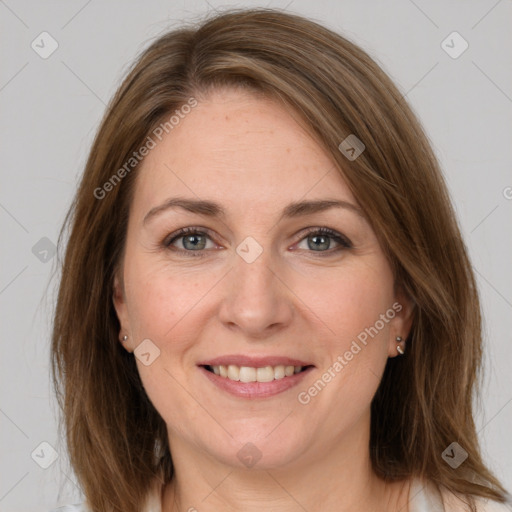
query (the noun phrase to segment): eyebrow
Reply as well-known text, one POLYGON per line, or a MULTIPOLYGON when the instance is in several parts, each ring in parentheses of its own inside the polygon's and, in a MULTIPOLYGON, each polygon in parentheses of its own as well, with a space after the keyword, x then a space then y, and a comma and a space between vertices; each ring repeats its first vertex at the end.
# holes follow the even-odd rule
MULTIPOLYGON (((181 208, 189 212, 209 217, 226 218, 226 210, 220 205, 212 201, 176 197, 167 199, 164 203, 152 208, 144 217, 143 224, 146 224, 149 220, 170 209, 181 208)), ((347 201, 330 199, 319 200, 301 201, 291 203, 284 208, 279 220, 310 215, 328 210, 332 208, 343 208, 351 211, 364 218, 365 218, 361 208, 347 201)))

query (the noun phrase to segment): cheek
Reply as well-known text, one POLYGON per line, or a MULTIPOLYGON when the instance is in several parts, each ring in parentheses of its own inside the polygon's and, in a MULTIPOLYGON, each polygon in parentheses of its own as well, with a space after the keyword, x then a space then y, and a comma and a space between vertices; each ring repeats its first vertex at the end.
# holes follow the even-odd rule
POLYGON ((326 323, 332 326, 335 333, 324 350, 330 354, 325 369, 332 368, 327 379, 331 378, 334 384, 331 388, 332 393, 330 399, 343 405, 340 409, 347 413, 349 409, 357 409, 361 412, 363 406, 367 406, 377 389, 388 358, 388 343, 391 325, 396 313, 393 308, 394 298, 392 273, 386 264, 361 272, 354 272, 350 277, 345 279, 342 286, 331 286, 326 315, 326 323))
POLYGON ((394 302, 393 283, 393 278, 389 268, 385 262, 378 262, 378 265, 352 265, 318 279, 315 288, 308 287, 307 304, 318 316, 329 329, 331 342, 341 350, 349 347, 351 339, 356 339, 358 335, 377 323, 379 334, 386 334, 390 323, 380 321, 381 315, 385 315, 394 302))
POLYGON ((316 352, 321 362, 318 375, 322 383, 318 384, 312 394, 325 394, 321 401, 337 403, 344 405, 339 409, 345 411, 362 405, 367 406, 377 388, 388 357, 388 344, 391 321, 395 316, 392 272, 384 262, 378 265, 360 265, 338 272, 332 279, 318 280, 318 287, 308 295, 308 305, 322 322, 325 337, 320 338, 316 352))
POLYGON ((140 254, 125 261, 125 282, 130 286, 127 290, 129 314, 134 336, 139 342, 146 339, 152 340, 159 349, 158 357, 148 366, 137 358, 138 371, 146 393, 156 409, 162 416, 167 425, 172 425, 173 430, 185 436, 190 424, 200 420, 200 409, 191 405, 191 396, 187 391, 187 370, 193 362, 192 352, 200 336, 201 323, 195 317, 200 310, 201 300, 212 285, 211 277, 195 275, 187 270, 178 272, 167 264, 150 255, 146 256, 140 254))
POLYGON ((173 347, 177 348, 182 339, 187 339, 186 330, 191 327, 187 321, 187 317, 205 296, 205 292, 212 286, 212 277, 185 269, 177 270, 172 268, 164 261, 160 261, 151 255, 128 259, 125 266, 125 279, 131 288, 127 291, 129 313, 138 339, 149 338, 163 344, 172 338, 173 347))

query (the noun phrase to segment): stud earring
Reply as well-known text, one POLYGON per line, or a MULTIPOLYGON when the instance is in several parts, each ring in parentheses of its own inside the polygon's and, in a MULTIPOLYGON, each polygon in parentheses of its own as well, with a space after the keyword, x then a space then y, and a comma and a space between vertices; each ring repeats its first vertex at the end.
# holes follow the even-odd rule
POLYGON ((123 343, 127 341, 128 340, 128 336, 126 335, 124 335, 122 339, 122 341, 123 343))
POLYGON ((405 354, 404 353, 404 349, 402 348, 400 344, 403 340, 401 336, 396 336, 397 348, 397 352, 401 355, 405 354))

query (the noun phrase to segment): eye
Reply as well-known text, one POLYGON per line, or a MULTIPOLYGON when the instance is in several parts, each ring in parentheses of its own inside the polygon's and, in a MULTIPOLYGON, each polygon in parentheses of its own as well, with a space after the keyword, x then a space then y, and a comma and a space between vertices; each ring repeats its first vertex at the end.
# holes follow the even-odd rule
MULTIPOLYGON (((200 257, 204 255, 206 249, 215 249, 219 247, 212 240, 212 236, 208 229, 195 227, 187 227, 179 230, 168 236, 162 243, 164 247, 179 253, 186 254, 187 256, 200 257)), ((351 242, 343 235, 329 228, 321 227, 310 228, 302 239, 298 243, 295 248, 312 252, 332 254, 345 249, 349 249, 353 247, 351 242), (331 247, 336 243, 338 247, 331 247), (305 243, 306 247, 299 246, 305 243)))
POLYGON ((201 229, 193 227, 186 227, 188 228, 183 228, 172 234, 164 240, 163 245, 168 248, 183 253, 198 252, 198 254, 192 256, 201 256, 202 249, 213 249, 216 247, 213 243, 207 230, 203 232, 201 229))
POLYGON ((337 252, 341 250, 353 248, 351 242, 343 235, 329 228, 312 228, 303 239, 299 242, 298 248, 312 251, 332 254, 333 252, 337 252), (339 246, 332 248, 333 242, 339 246), (306 247, 301 247, 299 246, 305 242, 306 247))

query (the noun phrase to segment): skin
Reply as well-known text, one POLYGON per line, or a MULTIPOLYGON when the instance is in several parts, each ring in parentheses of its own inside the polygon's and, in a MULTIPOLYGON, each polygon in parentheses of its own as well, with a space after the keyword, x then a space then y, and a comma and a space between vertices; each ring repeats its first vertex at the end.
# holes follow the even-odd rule
POLYGON ((389 357, 397 357, 397 335, 407 338, 412 318, 410 303, 395 289, 391 268, 365 216, 348 208, 333 208, 309 215, 280 220, 281 211, 290 203, 302 200, 335 199, 359 205, 327 154, 288 111, 273 101, 246 92, 219 89, 206 97, 148 153, 138 174, 128 226, 124 258, 115 282, 114 302, 121 326, 120 337, 129 336, 123 345, 130 353, 145 339, 150 339, 161 353, 148 367, 137 358, 138 369, 149 398, 165 421, 177 476, 162 490, 163 511, 196 509, 201 512, 220 510, 340 511, 407 510, 408 482, 386 484, 373 473, 369 457, 370 405, 389 357), (200 361, 226 354, 287 356, 307 361, 315 366, 298 386, 270 398, 246 399, 231 396, 213 385, 196 366, 200 361), (357 335, 377 321, 396 301, 403 307, 307 405, 297 401, 298 392, 305 391, 349 348, 357 335), (214 218, 177 208, 164 210, 144 223, 144 217, 153 208, 176 196, 214 200, 226 209, 226 217, 214 218), (194 251, 178 237, 170 248, 163 243, 172 233, 185 226, 211 230, 201 257, 187 256, 194 251), (353 247, 334 250, 341 246, 331 237, 318 251, 305 228, 327 227, 349 238, 353 247), (250 235, 264 250, 254 262, 248 263, 235 252, 238 245, 250 235), (249 469, 236 455, 248 441, 255 446, 262 459, 249 469))

